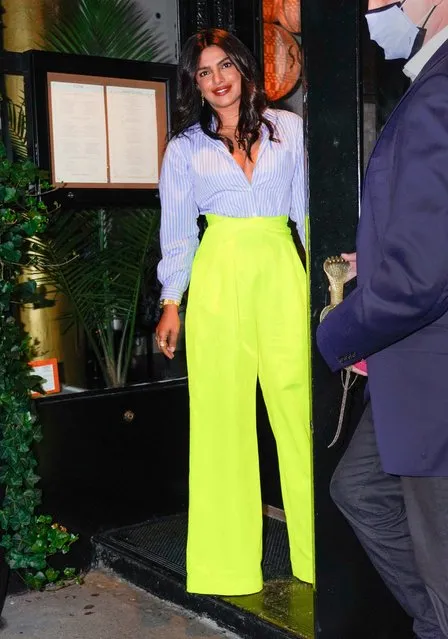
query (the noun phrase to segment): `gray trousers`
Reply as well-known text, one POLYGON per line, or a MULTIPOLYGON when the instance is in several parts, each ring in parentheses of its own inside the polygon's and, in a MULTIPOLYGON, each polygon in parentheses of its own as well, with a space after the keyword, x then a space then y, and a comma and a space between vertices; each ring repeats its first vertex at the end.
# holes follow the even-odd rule
POLYGON ((369 402, 352 439, 333 476, 330 489, 333 500, 349 522, 379 574, 400 604, 414 620, 414 631, 419 639, 448 639, 448 477, 401 477, 385 473, 381 467, 373 425, 371 407, 369 402))

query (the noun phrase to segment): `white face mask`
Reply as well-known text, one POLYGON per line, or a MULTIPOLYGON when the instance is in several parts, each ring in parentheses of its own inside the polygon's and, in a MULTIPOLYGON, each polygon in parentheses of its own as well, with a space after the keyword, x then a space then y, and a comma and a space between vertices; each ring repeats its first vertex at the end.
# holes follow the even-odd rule
POLYGON ((417 38, 422 28, 417 27, 403 11, 400 4, 392 4, 384 9, 367 12, 366 17, 371 39, 377 42, 384 50, 386 59, 408 59, 410 56, 417 38))

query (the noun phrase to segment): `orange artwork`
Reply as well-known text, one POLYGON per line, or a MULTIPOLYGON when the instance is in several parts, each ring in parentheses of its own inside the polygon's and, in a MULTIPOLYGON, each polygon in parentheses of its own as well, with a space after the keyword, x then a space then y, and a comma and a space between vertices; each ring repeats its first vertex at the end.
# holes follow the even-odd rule
POLYGON ((281 4, 283 0, 263 0, 262 4, 263 12, 263 22, 271 23, 278 21, 278 11, 281 4))
POLYGON ((264 74, 265 88, 268 99, 272 101, 276 101, 290 93, 300 79, 301 69, 301 52, 299 44, 293 36, 285 29, 280 26, 268 23, 264 23, 264 74))
MULTIPOLYGON (((58 362, 56 358, 48 358, 50 359, 35 360, 28 363, 33 370, 33 373, 41 377, 42 377, 42 389, 46 395, 60 392, 60 383, 58 369, 58 362)), ((40 393, 33 391, 30 396, 34 398, 41 396, 40 393)))
POLYGON ((301 29, 301 25, 300 0, 281 0, 278 2, 277 13, 278 20, 283 27, 290 32, 295 33, 300 33, 301 29))

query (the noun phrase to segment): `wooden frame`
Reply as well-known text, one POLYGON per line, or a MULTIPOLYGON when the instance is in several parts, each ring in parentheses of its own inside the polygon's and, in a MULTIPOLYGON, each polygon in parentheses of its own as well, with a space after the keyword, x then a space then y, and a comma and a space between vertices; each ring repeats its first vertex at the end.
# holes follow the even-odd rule
MULTIPOLYGON (((167 133, 167 100, 165 82, 159 82, 98 76, 47 72, 48 107, 50 148, 51 181, 56 185, 61 183, 66 188, 88 188, 133 189, 137 188, 150 189, 157 188, 167 133), (56 167, 56 148, 60 141, 56 139, 55 126, 56 113, 53 108, 56 97, 56 85, 62 86, 66 84, 68 88, 92 86, 102 89, 102 95, 98 93, 104 112, 100 114, 104 120, 105 138, 104 143, 105 166, 106 180, 99 182, 82 181, 72 182, 58 179, 56 167), (109 88, 126 88, 136 91, 154 92, 154 103, 156 123, 157 180, 149 181, 128 181, 124 182, 114 181, 111 175, 111 146, 110 141, 112 122, 110 115, 110 104, 109 88)), ((154 152, 154 148, 149 143, 146 150, 149 163, 154 152)), ((70 98, 76 100, 77 92, 70 92, 70 98)), ((91 111, 90 117, 95 119, 95 113, 91 111)), ((82 98, 83 92, 78 94, 82 98)), ((145 94, 150 98, 152 94, 145 94)), ((83 114, 87 118, 90 114, 83 114)), ((88 120, 84 124, 89 125, 88 120)), ((114 125, 118 127, 118 121, 114 125)), ((148 108, 148 117, 150 112, 148 108)))
MULTIPOLYGON (((49 101, 50 83, 54 81, 74 80, 79 83, 108 87, 125 87, 150 89, 155 91, 157 122, 157 142, 159 171, 163 152, 167 141, 167 134, 171 126, 171 114, 174 102, 177 69, 175 65, 108 58, 37 51, 29 51, 22 54, 21 63, 25 80, 26 113, 28 132, 28 152, 41 169, 48 171, 53 178, 54 172, 54 123, 49 101)), ((80 180, 66 181, 58 188, 54 197, 58 203, 71 209, 101 206, 140 206, 151 207, 160 206, 157 182, 110 182, 106 180, 94 184, 80 180)))

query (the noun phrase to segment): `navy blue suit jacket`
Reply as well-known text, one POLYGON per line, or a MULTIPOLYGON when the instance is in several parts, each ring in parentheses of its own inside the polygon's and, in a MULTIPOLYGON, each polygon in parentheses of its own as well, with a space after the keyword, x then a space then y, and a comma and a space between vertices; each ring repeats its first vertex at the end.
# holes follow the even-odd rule
POLYGON ((364 358, 368 361, 369 387, 378 444, 383 467, 386 472, 399 475, 448 476, 448 41, 433 56, 403 97, 389 118, 375 146, 366 171, 357 239, 358 286, 319 326, 317 337, 319 349, 333 371, 364 358))

